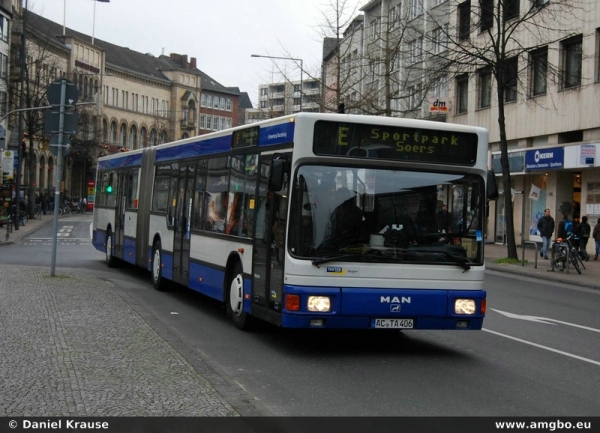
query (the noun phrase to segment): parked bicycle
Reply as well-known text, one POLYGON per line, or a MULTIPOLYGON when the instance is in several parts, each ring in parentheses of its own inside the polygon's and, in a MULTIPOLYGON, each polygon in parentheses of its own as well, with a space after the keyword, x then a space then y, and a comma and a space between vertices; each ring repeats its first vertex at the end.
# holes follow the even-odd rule
POLYGON ((569 266, 572 265, 579 274, 581 274, 581 268, 585 269, 585 266, 579 254, 571 242, 573 238, 574 234, 570 234, 565 238, 559 238, 552 244, 552 263, 551 261, 552 270, 557 269, 562 272, 566 269, 568 271, 569 266))

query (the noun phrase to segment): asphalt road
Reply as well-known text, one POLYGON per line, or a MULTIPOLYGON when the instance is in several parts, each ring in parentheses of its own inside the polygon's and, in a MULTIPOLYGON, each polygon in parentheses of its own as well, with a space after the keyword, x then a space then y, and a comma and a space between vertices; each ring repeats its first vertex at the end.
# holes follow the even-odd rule
MULTIPOLYGON (((73 268, 111 280, 123 296, 177 336, 177 348, 187 358, 200 357, 219 373, 225 375, 275 415, 354 416, 597 416, 600 403, 600 292, 530 279, 514 279, 504 274, 489 272, 487 276, 488 310, 483 332, 421 331, 387 334, 364 332, 327 332, 285 331, 266 325, 251 333, 237 331, 225 316, 223 308, 216 302, 183 288, 164 293, 153 291, 148 274, 127 266, 112 271, 105 266, 102 254, 94 250, 89 239, 90 216, 75 216, 60 220, 64 226, 72 226, 70 234, 59 241, 57 266, 73 268)), ((2 249, 4 263, 49 266, 51 249, 50 225, 33 234, 22 242, 2 249)))

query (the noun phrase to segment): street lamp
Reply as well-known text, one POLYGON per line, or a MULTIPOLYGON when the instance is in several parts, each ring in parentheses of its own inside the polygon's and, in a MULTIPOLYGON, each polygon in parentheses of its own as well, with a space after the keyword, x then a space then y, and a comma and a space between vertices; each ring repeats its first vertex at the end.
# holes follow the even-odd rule
POLYGON ((299 110, 301 113, 302 109, 303 89, 303 60, 301 59, 289 57, 282 57, 262 55, 255 54, 251 54, 251 57, 264 58, 284 60, 290 60, 301 63, 300 64, 300 101, 299 110))

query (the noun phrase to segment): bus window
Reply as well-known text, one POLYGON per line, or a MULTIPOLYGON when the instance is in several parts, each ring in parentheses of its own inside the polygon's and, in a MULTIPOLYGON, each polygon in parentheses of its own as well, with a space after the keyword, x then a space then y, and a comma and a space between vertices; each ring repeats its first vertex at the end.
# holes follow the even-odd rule
POLYGON ((205 228, 203 223, 205 204, 206 186, 207 160, 199 160, 196 178, 196 185, 194 197, 194 208, 192 216, 192 227, 197 230, 202 230, 205 228))
POLYGON ((168 194, 169 192, 171 179, 170 166, 166 165, 167 166, 156 166, 156 173, 154 181, 154 191, 152 203, 152 211, 166 212, 168 205, 168 194))

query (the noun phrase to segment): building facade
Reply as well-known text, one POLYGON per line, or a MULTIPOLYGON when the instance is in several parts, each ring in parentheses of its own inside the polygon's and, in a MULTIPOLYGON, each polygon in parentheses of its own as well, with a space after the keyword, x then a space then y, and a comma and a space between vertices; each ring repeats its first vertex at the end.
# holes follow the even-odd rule
MULTIPOLYGON (((62 192, 73 199, 87 196, 87 183, 95 178, 96 158, 115 152, 121 152, 190 137, 238 125, 240 93, 224 86, 198 69, 196 58, 174 53, 160 56, 138 52, 71 30, 22 8, 19 0, 13 0, 15 16, 20 23, 25 22, 27 95, 25 103, 29 107, 41 107, 48 104, 45 93, 49 84, 63 77, 74 83, 79 91, 79 101, 86 104, 79 107, 79 127, 76 135, 70 137, 71 144, 70 151, 64 158, 64 169, 60 186, 62 192)), ((39 114, 27 117, 23 130, 28 145, 21 159, 21 186, 29 193, 54 195, 56 158, 56 148, 49 143, 49 136, 45 133, 43 117, 39 114)), ((21 72, 19 56, 22 26, 13 26, 10 108, 18 108, 21 72)), ((11 133, 8 141, 17 150, 22 139, 18 130, 17 116, 11 116, 7 125, 11 133)))

